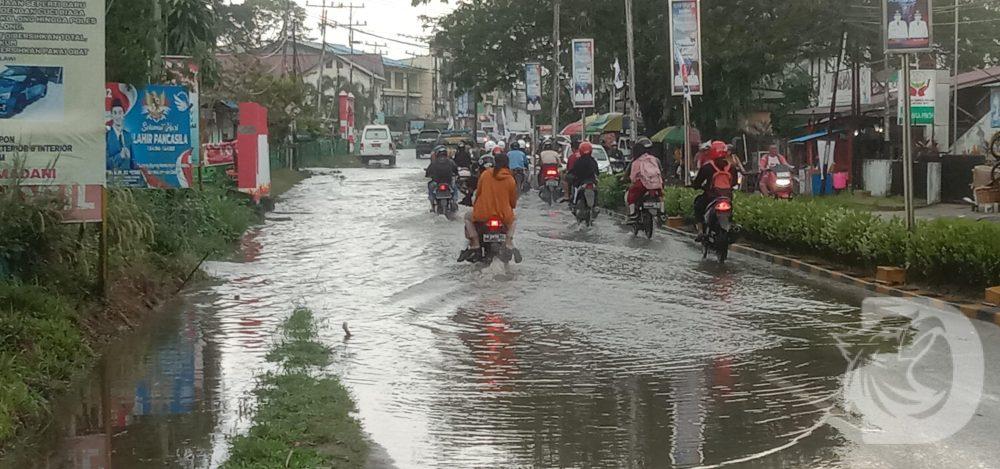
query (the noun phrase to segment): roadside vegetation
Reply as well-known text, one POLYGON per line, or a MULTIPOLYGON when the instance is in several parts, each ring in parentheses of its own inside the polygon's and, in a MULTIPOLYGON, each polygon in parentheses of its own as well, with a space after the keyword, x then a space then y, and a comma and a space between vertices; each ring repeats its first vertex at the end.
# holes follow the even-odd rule
MULTIPOLYGON (((735 202, 735 215, 744 237, 780 250, 821 257, 839 264, 862 268, 871 268, 882 265, 902 266, 918 278, 943 285, 988 286, 1000 284, 1000 225, 963 219, 940 219, 932 221, 919 221, 917 231, 911 235, 899 219, 887 220, 869 211, 844 202, 843 198, 801 198, 786 202, 738 192, 735 202)), ((694 221, 693 201, 699 192, 688 188, 669 187, 664 190, 664 208, 668 215, 684 217, 689 223, 694 221)), ((608 208, 623 209, 625 186, 615 177, 606 176, 601 182, 601 200, 608 208)))
POLYGON ((282 340, 266 355, 269 361, 280 364, 280 370, 262 375, 255 391, 258 402, 253 425, 247 434, 233 439, 229 461, 222 467, 228 469, 275 468, 315 468, 319 467, 356 468, 364 467, 369 449, 360 424, 351 414, 355 409, 355 405, 347 391, 337 378, 322 372, 331 362, 331 350, 317 341, 314 320, 311 311, 299 307, 282 326, 282 340))
POLYGON ((204 256, 225 255, 250 225, 258 220, 258 214, 245 200, 232 196, 222 187, 207 187, 203 190, 169 191, 116 189, 108 191, 109 281, 106 298, 100 297, 98 278, 98 231, 95 225, 62 224, 62 201, 50 196, 25 197, 16 187, 5 186, 0 193, 0 295, 0 448, 6 446, 23 429, 47 421, 49 400, 68 385, 72 377, 93 363, 98 348, 121 329, 135 324, 140 316, 174 293, 204 256))

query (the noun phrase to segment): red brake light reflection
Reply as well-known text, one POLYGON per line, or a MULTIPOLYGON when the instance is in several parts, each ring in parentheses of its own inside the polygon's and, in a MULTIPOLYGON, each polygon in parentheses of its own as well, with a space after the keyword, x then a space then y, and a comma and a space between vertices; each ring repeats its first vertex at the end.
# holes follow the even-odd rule
POLYGON ((716 209, 719 211, 729 211, 733 208, 732 207, 731 203, 727 201, 721 201, 716 205, 716 209))

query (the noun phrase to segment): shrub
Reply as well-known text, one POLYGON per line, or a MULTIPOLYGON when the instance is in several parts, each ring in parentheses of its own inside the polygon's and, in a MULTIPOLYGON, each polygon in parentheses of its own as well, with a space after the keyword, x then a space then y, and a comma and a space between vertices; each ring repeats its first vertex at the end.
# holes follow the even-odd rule
POLYGON ((600 177, 598 185, 599 197, 598 196, 600 205, 610 209, 617 210, 623 209, 625 205, 624 197, 628 187, 622 180, 619 175, 609 174, 605 174, 600 177))

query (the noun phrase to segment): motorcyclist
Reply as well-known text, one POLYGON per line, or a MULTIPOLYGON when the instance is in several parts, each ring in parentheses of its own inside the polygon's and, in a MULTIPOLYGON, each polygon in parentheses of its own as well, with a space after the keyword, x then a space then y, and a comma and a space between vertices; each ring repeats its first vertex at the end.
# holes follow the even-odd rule
POLYGON ((760 192, 765 195, 772 195, 770 188, 775 178, 774 168, 780 165, 789 166, 786 158, 779 153, 779 149, 777 145, 770 145, 768 154, 761 157, 759 161, 760 178, 759 185, 760 192))
POLYGON ((479 235, 476 224, 487 222, 490 218, 497 217, 507 228, 507 234, 506 247, 512 251, 515 262, 521 262, 521 253, 513 246, 516 218, 514 210, 517 206, 519 194, 513 177, 509 169, 509 161, 507 156, 501 152, 495 159, 496 167, 490 169, 483 173, 476 191, 476 199, 472 211, 465 216, 465 233, 470 247, 461 253, 458 262, 468 261, 477 262, 481 253, 479 235))
POLYGON ((699 172, 692 183, 692 187, 703 190, 703 193, 696 197, 694 201, 694 213, 696 220, 696 227, 699 234, 698 239, 699 243, 703 238, 705 231, 704 216, 710 203, 720 197, 732 197, 734 187, 738 182, 738 170, 729 161, 730 155, 728 145, 721 141, 714 141, 708 151, 711 156, 711 161, 700 168, 699 172))
POLYGON ((544 184, 543 177, 546 170, 551 168, 560 169, 561 165, 561 156, 559 152, 555 150, 555 145, 551 139, 546 139, 542 144, 542 150, 538 157, 536 166, 539 168, 538 179, 539 188, 544 184))
POLYGON ((663 186, 662 170, 660 161, 653 153, 653 143, 650 139, 643 137, 636 142, 634 149, 640 156, 632 161, 630 166, 629 179, 632 184, 626 194, 626 201, 628 209, 629 221, 633 222, 638 219, 637 203, 649 190, 662 190, 663 186))
POLYGON ((571 171, 580 157, 580 149, 581 139, 579 135, 571 135, 570 146, 571 152, 566 161, 566 171, 563 183, 563 189, 566 196, 563 202, 568 201, 570 197, 572 180, 571 171))
POLYGON ((576 205, 577 189, 588 181, 597 182, 599 175, 599 169, 597 161, 592 157, 593 146, 590 142, 584 141, 579 146, 579 157, 572 168, 568 172, 568 179, 570 179, 573 189, 573 198, 571 204, 576 205))
POLYGON ((433 211, 435 200, 435 193, 439 184, 447 184, 450 188, 453 195, 453 199, 457 200, 458 196, 458 190, 457 185, 453 182, 458 173, 458 167, 455 163, 449 156, 448 149, 443 145, 438 145, 432 152, 432 160, 425 172, 425 177, 432 179, 428 184, 428 196, 433 211))
POLYGON ((471 168, 472 162, 472 157, 465 142, 463 141, 458 144, 457 150, 454 156, 454 161, 457 166, 461 168, 471 168))
POLYGON ((510 149, 507 153, 509 161, 509 166, 511 171, 515 176, 516 180, 519 173, 522 180, 527 181, 528 157, 522 150, 521 142, 513 142, 510 149))

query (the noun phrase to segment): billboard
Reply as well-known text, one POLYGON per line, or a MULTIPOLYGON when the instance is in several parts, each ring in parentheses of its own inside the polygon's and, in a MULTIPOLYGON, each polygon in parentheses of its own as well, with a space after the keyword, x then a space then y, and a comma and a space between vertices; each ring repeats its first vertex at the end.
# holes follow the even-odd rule
POLYGON ((542 110, 542 106, 541 102, 542 96, 541 73, 541 64, 537 63, 527 63, 525 66, 525 78, 527 110, 533 112, 542 110))
POLYGON ((59 7, 35 2, 12 2, 5 11, 0 29, 7 31, 0 45, 0 184, 18 182, 26 192, 58 192, 66 195, 68 221, 100 221, 101 187, 105 182, 103 159, 103 130, 100 125, 101 105, 100 92, 104 82, 105 46, 104 1, 81 0, 59 7))
POLYGON ((105 97, 105 144, 107 180, 109 186, 139 188, 188 188, 192 186, 194 161, 191 134, 191 104, 188 92, 183 86, 149 85, 139 91, 127 84, 107 83, 105 97))
POLYGON ((574 108, 593 108, 595 104, 595 81, 594 58, 594 39, 573 39, 572 44, 572 78, 573 86, 572 99, 574 108))
POLYGON ((197 165, 201 164, 200 145, 200 117, 199 98, 200 90, 199 67, 192 57, 184 56, 164 56, 164 70, 168 78, 167 84, 183 86, 187 89, 192 111, 191 118, 192 164, 197 165))
MULTIPOLYGON (((911 123, 914 125, 933 125, 935 121, 936 76, 936 71, 932 70, 911 70, 910 83, 909 87, 911 107, 911 123)), ((897 116, 899 116, 899 122, 902 122, 903 110, 903 99, 898 99, 897 116)))
MULTIPOLYGON (((848 106, 852 104, 853 80, 852 72, 849 70, 841 70, 837 77, 837 87, 836 106, 848 106)), ((872 71, 870 67, 860 67, 858 79, 860 83, 860 104, 865 105, 872 103, 872 71)), ((820 77, 820 84, 818 106, 829 106, 833 100, 834 76, 834 72, 825 72, 820 77)))
POLYGON ((672 87, 672 96, 703 95, 703 78, 700 21, 700 3, 696 0, 670 0, 669 17, 671 38, 670 44, 672 87))
POLYGON ((470 92, 466 92, 456 97, 455 117, 460 119, 465 118, 470 118, 474 117, 472 102, 472 96, 470 92))
POLYGON ((883 33, 885 40, 885 50, 889 53, 905 53, 930 51, 932 47, 932 0, 883 0, 883 33))

